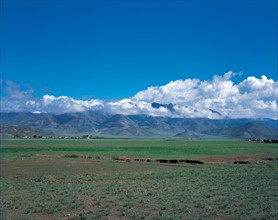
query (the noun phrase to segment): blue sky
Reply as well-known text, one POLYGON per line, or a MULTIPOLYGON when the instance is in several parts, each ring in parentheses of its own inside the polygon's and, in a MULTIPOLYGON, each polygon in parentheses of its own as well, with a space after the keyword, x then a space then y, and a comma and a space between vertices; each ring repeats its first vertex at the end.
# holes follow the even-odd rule
POLYGON ((135 1, 5 1, 1 1, 1 80, 11 80, 23 86, 27 84, 33 87, 37 95, 51 94, 57 96, 65 95, 80 99, 97 98, 106 100, 119 99, 132 96, 139 91, 151 86, 163 85, 172 80, 191 78, 198 78, 202 80, 211 80, 214 74, 222 75, 228 71, 243 72, 243 75, 235 77, 234 81, 240 81, 250 76, 259 77, 264 75, 277 81, 277 1, 272 0, 242 1, 135 1))

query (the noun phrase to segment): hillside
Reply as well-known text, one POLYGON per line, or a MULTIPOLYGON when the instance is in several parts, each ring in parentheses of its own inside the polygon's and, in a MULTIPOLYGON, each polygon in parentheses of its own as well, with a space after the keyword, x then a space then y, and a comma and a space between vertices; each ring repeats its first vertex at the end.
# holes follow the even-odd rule
POLYGON ((30 127, 22 126, 16 126, 4 125, 0 125, 0 137, 7 138, 18 138, 29 137, 33 137, 34 135, 39 136, 46 136, 53 135, 53 133, 51 132, 46 131, 42 129, 30 127))
POLYGON ((277 138, 278 134, 278 130, 277 129, 273 129, 264 125, 260 123, 256 123, 252 122, 253 123, 249 123, 238 126, 234 128, 229 129, 225 135, 226 135, 229 137, 245 139, 253 139, 257 138, 262 139, 268 139, 277 138))
POLYGON ((83 134, 113 136, 121 136, 156 137, 171 137, 189 139, 208 137, 235 138, 241 139, 260 138, 277 138, 277 128, 278 130, 277 120, 269 119, 222 119, 214 120, 206 118, 177 118, 155 117, 144 115, 129 115, 131 116, 117 114, 113 115, 100 111, 87 111, 89 112, 68 113, 57 115, 45 113, 37 114, 28 112, 10 113, 1 113, 0 124, 3 126, 13 126, 30 127, 30 129, 41 129, 48 132, 54 132, 58 134, 77 135, 83 134))

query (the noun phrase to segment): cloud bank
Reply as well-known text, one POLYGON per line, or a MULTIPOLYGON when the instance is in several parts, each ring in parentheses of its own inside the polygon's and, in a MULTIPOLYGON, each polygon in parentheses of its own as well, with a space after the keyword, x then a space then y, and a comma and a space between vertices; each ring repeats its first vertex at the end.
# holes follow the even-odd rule
POLYGON ((237 75, 231 71, 221 76, 214 76, 212 80, 188 79, 171 81, 165 85, 159 86, 149 87, 145 90, 139 92, 132 97, 114 101, 107 101, 98 99, 84 100, 79 100, 66 96, 55 96, 47 94, 40 98, 33 95, 34 91, 30 86, 26 89, 21 89, 18 85, 11 81, 6 81, 3 91, 6 95, 1 98, 1 111, 8 112, 30 111, 33 112, 47 112, 57 114, 69 112, 80 112, 90 110, 100 110, 113 113, 129 115, 140 114, 144 114, 153 116, 172 117, 181 117, 188 118, 201 117, 218 119, 227 117, 232 118, 278 118, 278 106, 277 102, 278 92, 278 82, 268 78, 264 75, 259 78, 251 76, 236 85, 231 79, 237 75))

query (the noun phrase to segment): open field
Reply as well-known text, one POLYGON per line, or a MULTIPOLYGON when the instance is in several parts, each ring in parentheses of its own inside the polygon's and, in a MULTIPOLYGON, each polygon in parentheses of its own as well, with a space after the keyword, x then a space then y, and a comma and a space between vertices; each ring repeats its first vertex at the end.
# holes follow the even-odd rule
POLYGON ((278 144, 254 143, 239 141, 175 141, 153 140, 1 140, 1 219, 219 219, 278 219, 278 162, 278 144))

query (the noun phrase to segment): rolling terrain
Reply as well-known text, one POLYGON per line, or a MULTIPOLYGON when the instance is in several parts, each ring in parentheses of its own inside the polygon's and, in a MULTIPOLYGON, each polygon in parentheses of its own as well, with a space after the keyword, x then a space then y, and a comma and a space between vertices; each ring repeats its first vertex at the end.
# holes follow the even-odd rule
POLYGON ((205 138, 235 138, 242 139, 265 138, 278 138, 278 124, 277 120, 269 119, 227 119, 189 118, 178 118, 156 117, 145 115, 129 115, 111 114, 100 111, 86 111, 88 112, 68 113, 57 115, 46 113, 39 113, 41 114, 27 112, 9 113, 1 113, 0 124, 4 126, 20 126, 41 129, 46 132, 51 132, 58 134, 77 135, 82 134, 97 135, 112 136, 135 137, 171 137, 188 139, 205 138))

